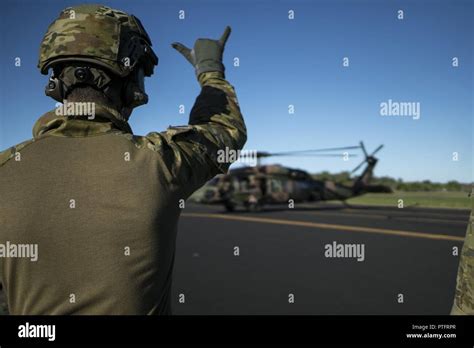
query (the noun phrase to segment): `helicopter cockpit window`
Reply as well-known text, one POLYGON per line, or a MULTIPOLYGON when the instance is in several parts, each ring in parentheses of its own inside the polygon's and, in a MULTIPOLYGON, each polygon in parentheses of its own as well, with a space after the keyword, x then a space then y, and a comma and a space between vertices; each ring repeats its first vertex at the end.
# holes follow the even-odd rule
POLYGON ((243 179, 243 180, 238 181, 238 190, 240 191, 244 191, 248 189, 248 181, 247 179, 243 179))
POLYGON ((311 189, 311 186, 310 182, 306 181, 296 181, 295 184, 296 190, 300 191, 309 190, 311 189))
POLYGON ((283 184, 281 180, 276 179, 272 179, 269 181, 270 191, 273 192, 279 192, 283 191, 283 184))
POLYGON ((207 184, 208 185, 212 186, 216 186, 219 182, 219 178, 215 177, 214 178, 210 180, 207 184))

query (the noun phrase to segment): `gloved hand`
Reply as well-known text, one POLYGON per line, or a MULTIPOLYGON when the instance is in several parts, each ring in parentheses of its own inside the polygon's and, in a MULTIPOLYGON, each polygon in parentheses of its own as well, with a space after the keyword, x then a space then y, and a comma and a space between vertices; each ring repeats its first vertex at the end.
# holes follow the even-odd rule
POLYGON ((205 39, 197 39, 192 50, 178 42, 172 43, 172 47, 182 54, 194 67, 196 72, 196 76, 198 76, 202 73, 212 71, 219 71, 223 73, 225 69, 222 60, 225 44, 231 32, 231 28, 227 26, 222 36, 219 40, 205 39))

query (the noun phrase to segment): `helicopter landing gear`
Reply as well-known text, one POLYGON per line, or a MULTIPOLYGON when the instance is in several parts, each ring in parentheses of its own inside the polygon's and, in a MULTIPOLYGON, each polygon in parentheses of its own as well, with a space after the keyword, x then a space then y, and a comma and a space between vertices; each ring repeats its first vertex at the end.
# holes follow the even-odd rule
POLYGON ((234 212, 236 207, 235 203, 233 203, 233 202, 229 200, 224 202, 225 209, 229 212, 234 212))
POLYGON ((246 207, 249 212, 256 212, 261 211, 262 207, 258 202, 251 202, 253 203, 248 203, 246 207))
POLYGON ((254 195, 251 195, 245 205, 248 211, 251 212, 256 212, 261 210, 262 206, 258 200, 254 195))

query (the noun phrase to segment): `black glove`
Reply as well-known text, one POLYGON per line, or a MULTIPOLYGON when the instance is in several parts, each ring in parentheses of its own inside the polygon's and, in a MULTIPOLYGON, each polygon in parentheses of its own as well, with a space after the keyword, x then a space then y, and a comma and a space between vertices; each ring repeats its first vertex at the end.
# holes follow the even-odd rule
POLYGON ((222 36, 219 40, 205 39, 197 39, 192 50, 180 43, 176 42, 172 44, 172 47, 182 54, 194 67, 196 72, 196 76, 199 76, 201 73, 213 71, 218 71, 223 73, 225 69, 222 60, 224 48, 227 40, 231 32, 231 28, 227 26, 222 36))

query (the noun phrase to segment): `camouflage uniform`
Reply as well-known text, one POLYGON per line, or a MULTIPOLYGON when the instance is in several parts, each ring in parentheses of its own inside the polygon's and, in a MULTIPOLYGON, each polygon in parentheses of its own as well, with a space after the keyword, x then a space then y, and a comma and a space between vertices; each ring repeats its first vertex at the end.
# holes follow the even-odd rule
POLYGON ((459 267, 458 269, 457 280, 454 303, 452 309, 451 314, 456 315, 474 315, 474 237, 473 233, 474 215, 474 200, 473 191, 470 198, 472 206, 470 218, 468 225, 464 244, 462 249, 459 267))
POLYGON ((113 118, 113 110, 100 106, 96 106, 96 120, 57 116, 54 111, 47 113, 38 120, 33 129, 34 138, 0 153, 0 214, 1 220, 0 243, 37 243, 39 251, 38 262, 32 262, 28 259, 10 258, 0 259, 0 279, 4 286, 10 311, 14 314, 169 314, 171 280, 178 218, 181 211, 179 203, 214 176, 227 171, 229 163, 219 163, 217 152, 227 146, 235 150, 242 148, 246 140, 246 130, 239 108, 234 90, 220 72, 208 72, 198 76, 202 89, 190 114, 189 126, 171 127, 163 133, 152 132, 145 136, 133 136, 128 125, 120 127, 109 120, 113 118), (71 293, 75 298, 75 303, 70 302, 71 293), (76 206, 71 208, 71 198, 76 206), (124 254, 127 247, 130 255, 124 254))
MULTIPOLYGON (((120 112, 103 105, 95 105, 95 119, 80 115, 58 116, 55 110, 40 117, 33 129, 33 138, 0 153, 0 244, 33 244, 38 246, 38 258, 36 262, 26 258, 10 257, 0 258, 0 277, 11 314, 171 314, 170 293, 178 219, 184 202, 193 192, 218 173, 225 173, 231 163, 220 163, 218 153, 226 148, 237 151, 242 148, 246 140, 246 130, 233 87, 225 80, 221 60, 226 39, 231 31, 227 28, 221 40, 199 39, 192 53, 181 44, 175 45, 196 68, 196 75, 202 88, 190 114, 189 124, 142 136, 134 135, 125 117, 120 112)), ((86 81, 106 94, 112 90, 104 88, 114 81, 109 73, 126 81, 125 95, 143 95, 129 103, 122 97, 122 102, 130 108, 146 103, 143 82, 144 76, 150 76, 158 60, 151 48, 151 41, 136 17, 99 5, 81 5, 63 11, 58 19, 51 24, 41 46, 39 68, 43 74, 54 68, 45 93, 53 98, 62 101, 68 89, 85 82, 78 71, 92 71, 94 78, 86 81)))

